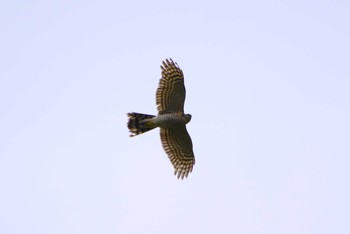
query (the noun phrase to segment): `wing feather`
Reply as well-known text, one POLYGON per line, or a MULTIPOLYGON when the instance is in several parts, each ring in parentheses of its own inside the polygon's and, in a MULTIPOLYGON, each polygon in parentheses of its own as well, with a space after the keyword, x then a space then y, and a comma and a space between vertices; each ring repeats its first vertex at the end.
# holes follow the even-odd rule
POLYGON ((192 141, 187 131, 186 126, 171 128, 161 128, 160 133, 161 141, 164 149, 173 165, 174 169, 174 173, 177 177, 182 179, 187 176, 192 170, 195 163, 195 159, 193 151, 192 141))
POLYGON ((156 92, 156 101, 157 107, 159 114, 170 112, 179 112, 184 113, 184 105, 186 93, 184 82, 184 76, 182 71, 177 64, 170 60, 166 59, 161 67, 162 73, 162 78, 160 79, 158 88, 156 92))

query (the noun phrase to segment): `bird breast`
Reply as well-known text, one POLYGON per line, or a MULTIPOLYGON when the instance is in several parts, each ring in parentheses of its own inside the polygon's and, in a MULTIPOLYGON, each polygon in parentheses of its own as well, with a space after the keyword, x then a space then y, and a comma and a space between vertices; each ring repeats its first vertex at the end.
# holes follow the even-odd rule
POLYGON ((176 113, 168 113, 166 114, 161 114, 155 117, 154 118, 153 120, 159 127, 164 128, 171 128, 185 125, 187 122, 185 118, 182 114, 176 113))

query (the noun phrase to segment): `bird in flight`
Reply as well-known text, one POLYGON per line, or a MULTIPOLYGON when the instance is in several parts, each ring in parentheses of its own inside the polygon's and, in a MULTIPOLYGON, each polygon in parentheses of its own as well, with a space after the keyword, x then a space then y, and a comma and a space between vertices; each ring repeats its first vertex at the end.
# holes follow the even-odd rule
POLYGON ((127 114, 128 118, 128 122, 127 125, 130 132, 130 138, 158 127, 160 128, 160 136, 163 147, 174 168, 174 173, 177 178, 185 179, 192 170, 195 163, 195 159, 193 151, 192 141, 185 125, 191 121, 191 114, 184 114, 184 105, 186 92, 184 82, 184 76, 182 71, 177 64, 171 59, 166 59, 161 66, 161 78, 156 93, 156 103, 158 112, 158 116, 133 112, 127 114))

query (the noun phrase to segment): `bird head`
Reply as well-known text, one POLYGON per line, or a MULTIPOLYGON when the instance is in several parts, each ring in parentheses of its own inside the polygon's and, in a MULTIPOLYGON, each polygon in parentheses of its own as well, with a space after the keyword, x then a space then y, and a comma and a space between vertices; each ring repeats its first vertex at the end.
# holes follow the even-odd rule
POLYGON ((189 114, 184 114, 184 118, 187 125, 188 122, 190 122, 192 116, 189 114))

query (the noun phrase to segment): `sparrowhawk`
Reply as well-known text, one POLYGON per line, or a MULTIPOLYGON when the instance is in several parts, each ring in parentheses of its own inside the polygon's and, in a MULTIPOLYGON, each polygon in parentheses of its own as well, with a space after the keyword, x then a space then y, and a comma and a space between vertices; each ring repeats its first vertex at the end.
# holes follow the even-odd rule
POLYGON ((138 135, 158 127, 160 128, 160 136, 162 145, 170 160, 174 168, 174 173, 177 177, 182 179, 187 176, 192 170, 195 163, 195 160, 191 138, 186 129, 186 124, 190 122, 191 118, 191 114, 184 114, 184 104, 186 91, 184 84, 184 76, 182 71, 177 64, 171 59, 166 59, 161 67, 162 78, 160 79, 158 88, 156 92, 156 103, 158 111, 158 115, 157 116, 132 112, 133 113, 128 113, 128 123, 127 125, 131 133, 131 137, 138 135))

